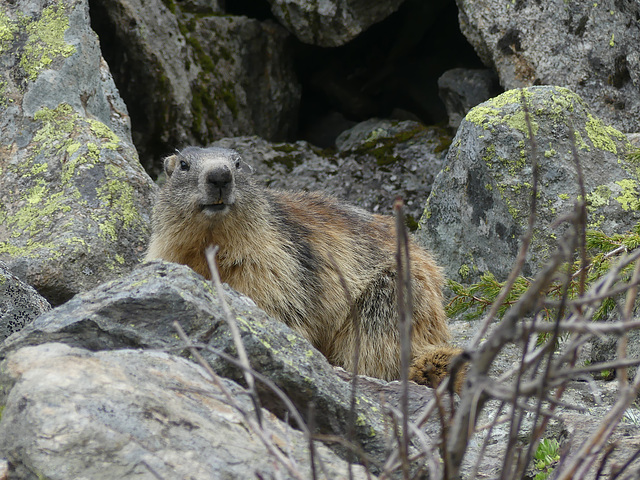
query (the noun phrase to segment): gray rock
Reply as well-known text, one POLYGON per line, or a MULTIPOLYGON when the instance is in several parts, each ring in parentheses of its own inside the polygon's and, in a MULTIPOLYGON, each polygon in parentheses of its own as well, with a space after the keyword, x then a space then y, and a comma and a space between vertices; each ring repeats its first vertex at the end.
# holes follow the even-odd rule
MULTIPOLYGON (((280 450, 301 476, 297 477, 276 460, 257 435, 252 432, 238 408, 253 418, 254 410, 246 391, 231 381, 222 378, 221 383, 232 396, 232 403, 209 378, 203 369, 182 358, 158 352, 123 350, 112 352, 93 352, 60 344, 46 344, 18 350, 0 366, 3 381, 14 383, 3 410, 0 425, 0 454, 9 460, 11 478, 17 480, 43 478, 64 480, 73 478, 110 479, 131 479, 184 478, 201 479, 226 478, 311 478, 310 454, 305 436, 263 410, 263 425, 275 448, 280 450)), ((315 448, 316 462, 322 461, 329 478, 349 479, 348 466, 321 443, 315 448)), ((366 479, 363 467, 354 466, 354 478, 366 479)))
MULTIPOLYGON (((172 325, 176 319, 195 343, 205 343, 235 356, 235 349, 219 300, 208 282, 187 267, 163 262, 153 262, 142 266, 123 278, 104 284, 89 292, 78 295, 63 305, 42 316, 0 344, 0 361, 19 348, 51 342, 57 342, 93 351, 129 348, 156 349, 171 349, 176 353, 187 354, 172 325)), ((252 366, 275 382, 292 400, 302 415, 306 415, 310 401, 315 405, 314 423, 320 433, 345 435, 350 424, 351 387, 349 383, 340 379, 324 357, 299 335, 280 322, 271 319, 248 298, 226 287, 226 300, 237 323, 252 366)), ((365 451, 382 461, 386 458, 387 427, 379 399, 360 394, 357 398, 355 437, 365 451)), ((219 373, 229 378, 243 381, 241 372, 206 350, 203 355, 219 373)), ((263 407, 283 416, 283 405, 271 390, 259 383, 259 390, 263 407)), ((440 425, 434 421, 424 428, 435 439, 440 425)), ((4 403, 11 386, 0 387, 0 404, 4 403)), ((422 392, 421 401, 432 394, 430 389, 415 385, 422 392)))
MULTIPOLYGON (((447 157, 445 166, 435 181, 417 235, 419 240, 432 251, 445 267, 447 277, 459 281, 476 281, 483 272, 491 271, 501 280, 505 279, 513 265, 520 245, 520 237, 526 230, 532 186, 531 152, 528 131, 520 101, 520 90, 512 90, 472 109, 461 124, 447 157)), ((624 135, 595 117, 581 99, 569 90, 557 87, 532 87, 525 90, 538 154, 539 182, 535 234, 524 268, 524 275, 532 275, 546 259, 563 232, 563 225, 553 226, 555 220, 571 212, 579 193, 575 163, 571 150, 572 141, 568 129, 572 129, 583 174, 588 203, 588 228, 611 234, 629 230, 640 218, 637 166, 625 156, 629 145, 624 135)))
POLYGON ((450 127, 457 129, 465 116, 473 107, 499 94, 500 90, 496 74, 491 70, 457 68, 444 72, 438 79, 439 95, 446 107, 450 127))
POLYGON ((130 270, 142 256, 149 231, 149 221, 154 185, 141 167, 131 141, 127 110, 119 96, 106 64, 100 55, 97 37, 90 28, 87 0, 49 3, 20 0, 0 5, 0 21, 4 24, 0 44, 0 103, 4 111, 0 121, 0 133, 3 140, 0 150, 0 257, 14 274, 33 286, 53 304, 61 303, 77 293, 130 270))
POLYGON ((96 27, 102 39, 105 57, 119 68, 113 73, 134 119, 134 136, 143 164, 148 171, 156 174, 161 172, 160 157, 185 144, 205 144, 225 136, 242 135, 259 135, 268 139, 282 141, 294 132, 301 92, 293 70, 288 48, 288 31, 271 21, 262 22, 244 17, 223 15, 217 8, 204 9, 203 2, 170 3, 170 10, 162 0, 106 0, 95 4, 96 27))
POLYGON ((632 1, 575 2, 560 0, 531 2, 504 0, 457 0, 461 30, 486 65, 496 70, 505 89, 544 84, 568 87, 585 99, 599 118, 624 132, 640 132, 640 25, 640 3, 632 1))
POLYGON ((381 1, 377 0, 370 1, 362 0, 323 0, 311 2, 304 0, 269 0, 273 13, 283 25, 305 43, 327 47, 333 47, 345 44, 373 24, 382 20, 397 10, 404 0, 381 1))
POLYGON ((20 330, 27 324, 34 320, 39 315, 50 310, 51 306, 47 300, 40 296, 34 288, 26 284, 10 272, 4 262, 0 261, 0 341, 4 340, 8 336, 20 330))
POLYGON ((414 230, 430 191, 432 182, 442 166, 450 140, 449 134, 439 127, 426 127, 416 122, 373 119, 361 123, 340 135, 337 140, 338 153, 319 149, 301 141, 291 144, 272 144, 255 137, 226 138, 219 141, 214 145, 238 150, 249 164, 253 166, 259 181, 272 188, 295 190, 323 191, 376 213, 393 214, 393 201, 398 196, 404 198, 408 226, 414 230))

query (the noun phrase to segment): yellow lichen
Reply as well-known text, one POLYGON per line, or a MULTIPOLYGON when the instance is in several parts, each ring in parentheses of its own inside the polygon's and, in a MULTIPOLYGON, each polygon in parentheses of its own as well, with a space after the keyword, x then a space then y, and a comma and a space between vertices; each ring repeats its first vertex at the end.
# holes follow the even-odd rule
POLYGON ((622 194, 614 199, 619 202, 624 211, 635 210, 640 210, 640 201, 637 189, 637 181, 630 179, 624 179, 616 182, 622 189, 622 194))
POLYGON ((64 33, 69 27, 69 20, 65 13, 65 7, 62 1, 55 5, 51 5, 43 10, 40 19, 29 23, 25 28, 28 36, 20 62, 21 66, 29 80, 35 80, 42 70, 49 67, 55 57, 68 57, 76 51, 75 47, 66 43, 64 39, 64 33))
POLYGON ((18 25, 11 21, 4 13, 0 11, 0 55, 9 49, 12 42, 13 42, 14 36, 18 29, 18 25))

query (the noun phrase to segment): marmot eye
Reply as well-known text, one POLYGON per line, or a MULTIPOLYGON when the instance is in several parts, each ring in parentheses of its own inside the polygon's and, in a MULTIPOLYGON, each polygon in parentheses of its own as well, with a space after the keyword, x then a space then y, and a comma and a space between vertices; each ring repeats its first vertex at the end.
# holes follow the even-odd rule
POLYGON ((235 162, 235 168, 238 169, 239 169, 241 165, 241 161, 240 159, 236 159, 235 162))
POLYGON ((188 171, 190 167, 190 166, 186 161, 182 160, 180 162, 180 169, 184 171, 188 171))

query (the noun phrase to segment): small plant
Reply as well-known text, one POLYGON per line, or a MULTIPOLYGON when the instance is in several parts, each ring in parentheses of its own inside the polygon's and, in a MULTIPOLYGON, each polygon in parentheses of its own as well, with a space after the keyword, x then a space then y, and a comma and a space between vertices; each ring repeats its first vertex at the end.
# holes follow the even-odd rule
MULTIPOLYGON (((580 258, 572 264, 565 264, 563 268, 565 272, 569 269, 570 281, 566 292, 569 300, 577 298, 585 287, 592 284, 609 272, 620 256, 635 249, 640 246, 640 223, 625 234, 615 234, 610 236, 598 231, 586 231, 586 246, 591 262, 582 268, 580 258), (583 273, 586 285, 582 284, 583 273)), ((446 307, 447 313, 451 318, 465 311, 465 318, 470 321, 479 318, 492 306, 506 282, 499 282, 491 272, 485 272, 477 283, 466 286, 451 280, 447 283, 454 295, 446 307)), ((505 313, 531 286, 533 280, 519 275, 497 312, 498 318, 502 318, 505 313)), ((563 282, 552 282, 544 294, 550 302, 541 311, 543 320, 552 320, 556 311, 552 307, 564 294, 563 282)), ((593 316, 593 320, 604 320, 614 309, 616 305, 614 298, 605 298, 593 316)), ((620 276, 622 280, 629 282, 633 268, 633 263, 623 269, 620 276)), ((539 340, 539 344, 546 339, 543 335, 539 340)))
POLYGON ((636 409, 627 409, 624 414, 622 421, 627 424, 635 425, 636 426, 640 426, 640 411, 636 409))
POLYGON ((555 465, 560 459, 560 447, 558 441, 555 439, 542 439, 539 444, 535 454, 535 461, 534 465, 537 472, 533 480, 546 480, 552 472, 555 465))

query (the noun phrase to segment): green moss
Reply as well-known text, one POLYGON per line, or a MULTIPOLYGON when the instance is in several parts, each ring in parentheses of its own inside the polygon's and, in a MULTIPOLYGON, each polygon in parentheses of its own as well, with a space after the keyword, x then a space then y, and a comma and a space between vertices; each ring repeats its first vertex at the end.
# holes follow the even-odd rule
POLYGON ((470 267, 466 264, 462 264, 459 269, 458 273, 463 280, 466 280, 469 276, 471 272, 471 271, 470 267))
MULTIPOLYGON (((78 237, 59 239, 46 243, 34 240, 43 232, 52 231, 56 222, 55 230, 60 233, 67 232, 74 228, 74 220, 68 216, 73 204, 87 207, 87 211, 97 211, 93 216, 102 235, 109 239, 115 239, 121 226, 127 228, 141 221, 134 205, 133 187, 126 182, 125 173, 113 165, 104 165, 106 181, 95 191, 103 209, 89 208, 88 203, 74 183, 79 167, 94 168, 99 165, 103 150, 116 148, 120 141, 110 129, 100 122, 85 119, 76 113, 69 105, 63 104, 54 109, 45 108, 34 114, 34 120, 41 123, 34 135, 29 156, 16 172, 23 177, 34 177, 27 181, 31 186, 23 193, 20 208, 0 216, 6 217, 4 222, 12 233, 12 238, 22 237, 21 244, 0 243, 0 252, 15 256, 57 258, 70 247, 86 253, 89 247, 83 239, 78 237), (60 175, 59 182, 45 180, 44 176, 48 171, 50 164, 35 160, 44 157, 50 162, 58 162, 60 175), (59 224, 60 218, 68 218, 67 224, 59 224)), ((86 235, 92 235, 95 227, 89 224, 86 235)), ((112 259, 114 263, 124 263, 124 257, 112 259)))
POLYGON ((279 144, 276 144, 272 146, 273 150, 280 152, 287 153, 297 152, 298 148, 295 144, 287 143, 283 143, 279 144))
POLYGON ((406 213, 405 218, 405 223, 408 229, 412 232, 416 231, 418 227, 418 221, 411 215, 406 213))
POLYGON ((234 119, 237 119, 239 115, 239 109, 236 98, 235 93, 235 87, 233 83, 229 82, 225 82, 215 91, 215 98, 223 101, 229 109, 233 115, 234 119))
POLYGON ((162 0, 163 4, 167 7, 170 12, 175 15, 176 13, 176 5, 174 1, 175 0, 162 0))
POLYGON ((59 2, 44 9, 39 20, 30 22, 25 28, 28 36, 20 62, 21 66, 29 80, 35 80, 41 71, 49 66, 56 57, 67 58, 76 51, 75 46, 67 44, 64 40, 64 33, 69 27, 69 21, 65 13, 65 7, 63 2, 59 2))
POLYGON ((7 83, 4 81, 0 80, 0 107, 6 107, 9 102, 12 102, 12 99, 9 99, 6 94, 6 89, 7 83))
POLYGON ((47 191, 44 180, 40 179, 39 178, 39 182, 33 187, 23 194, 23 198, 29 205, 33 205, 41 202, 43 198, 47 191))
POLYGON ((222 123, 216 114, 217 110, 216 100, 203 85, 206 85, 206 80, 201 72, 198 82, 192 89, 192 99, 191 108, 193 116, 193 120, 192 129, 201 143, 207 143, 213 140, 215 132, 215 128, 221 128, 222 123))
POLYGON ((216 66, 214 61, 205 51, 200 44, 198 40, 188 33, 183 32, 184 35, 187 42, 191 47, 195 54, 198 59, 199 66, 206 72, 213 72, 216 66))
POLYGON ((299 152, 294 154, 286 155, 280 155, 276 157, 269 159, 265 159, 264 161, 267 166, 272 167, 277 164, 283 165, 288 173, 292 172, 295 167, 303 162, 303 157, 299 152))
MULTIPOLYGON (((529 134, 529 128, 526 122, 525 112, 521 108, 517 110, 512 114, 505 114, 502 110, 505 106, 513 104, 521 104, 523 93, 526 100, 534 95, 527 90, 515 89, 506 92, 486 102, 480 106, 473 108, 464 119, 484 128, 492 130, 496 124, 505 124, 512 128, 521 131, 527 138, 529 134)), ((535 136, 538 129, 538 125, 533 114, 529 116, 532 130, 535 136)))
POLYGON ((485 162, 487 164, 488 168, 492 168, 493 166, 493 161, 495 160, 496 156, 496 149, 495 145, 491 144, 489 145, 488 145, 484 151, 484 156, 483 154, 482 158, 485 162))
POLYGON ((580 150, 583 150, 590 151, 591 149, 587 143, 586 143, 582 137, 581 133, 579 131, 575 130, 574 132, 574 136, 577 148, 580 150))
MULTIPOLYGON (((357 155, 370 155, 374 157, 378 166, 384 167, 393 164, 399 160, 395 153, 395 147, 399 144, 408 142, 427 133, 428 129, 422 125, 416 125, 415 127, 401 131, 394 135, 383 128, 377 128, 371 131, 362 144, 352 151, 343 153, 347 155, 354 153, 357 155)), ((451 142, 450 138, 442 136, 440 139, 440 144, 435 148, 441 151, 444 148, 448 148, 451 142), (442 145, 446 143, 446 147, 442 145)))

